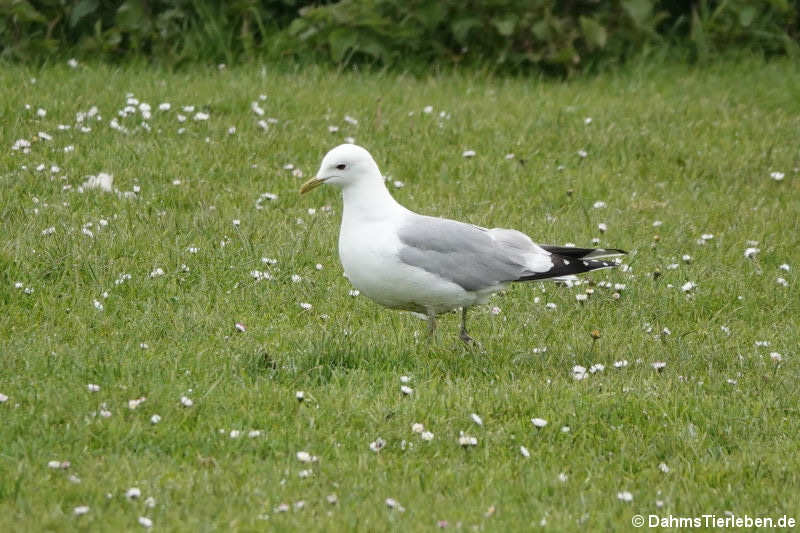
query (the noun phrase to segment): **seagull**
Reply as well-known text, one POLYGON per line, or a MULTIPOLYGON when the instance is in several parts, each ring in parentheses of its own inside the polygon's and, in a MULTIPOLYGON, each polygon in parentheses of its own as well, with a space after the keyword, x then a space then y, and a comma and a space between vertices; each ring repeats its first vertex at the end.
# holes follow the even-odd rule
POLYGON ((300 186, 300 195, 324 184, 342 189, 343 209, 338 245, 340 261, 351 284, 367 297, 387 308, 414 312, 427 316, 430 337, 435 333, 437 315, 461 308, 460 339, 469 344, 475 342, 468 334, 466 326, 467 312, 470 307, 486 303, 489 297, 514 282, 552 279, 557 280, 574 279, 575 274, 616 266, 615 262, 604 259, 625 254, 622 250, 551 246, 535 244, 526 234, 513 229, 495 228, 489 229, 453 220, 417 214, 398 203, 387 189, 384 178, 371 154, 365 148, 352 144, 342 144, 332 149, 324 157, 317 175, 300 186))

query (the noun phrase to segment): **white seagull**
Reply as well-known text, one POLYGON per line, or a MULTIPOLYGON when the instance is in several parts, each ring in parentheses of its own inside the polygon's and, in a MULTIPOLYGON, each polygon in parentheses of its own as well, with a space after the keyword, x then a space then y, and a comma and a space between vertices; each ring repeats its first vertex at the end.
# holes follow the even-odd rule
POLYGON ((515 230, 499 228, 488 229, 462 222, 417 214, 399 204, 390 194, 378 166, 368 151, 358 145, 342 144, 329 151, 323 159, 318 174, 300 187, 300 194, 305 193, 324 183, 341 188, 343 198, 343 212, 339 238, 339 256, 347 278, 361 293, 383 306, 424 314, 428 318, 430 335, 434 334, 437 315, 462 308, 460 338, 467 343, 473 342, 466 329, 467 310, 472 306, 486 303, 490 295, 505 288, 511 282, 551 279, 570 279, 576 274, 615 266, 616 263, 599 259, 626 254, 621 250, 536 245, 527 235, 515 230))

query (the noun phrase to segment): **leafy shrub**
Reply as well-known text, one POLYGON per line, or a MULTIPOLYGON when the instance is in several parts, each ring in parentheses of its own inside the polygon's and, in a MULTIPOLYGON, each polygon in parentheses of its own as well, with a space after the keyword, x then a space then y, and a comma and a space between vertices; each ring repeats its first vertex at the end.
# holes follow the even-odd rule
MULTIPOLYGON (((601 9, 593 2, 564 3, 561 7, 550 1, 494 0, 483 2, 460 2, 456 0, 431 3, 420 0, 405 2, 394 0, 344 0, 332 5, 304 9, 288 29, 290 33, 311 46, 328 51, 333 61, 340 62, 369 57, 384 63, 392 63, 412 55, 428 62, 443 59, 456 62, 466 60, 490 60, 513 67, 528 63, 537 63, 573 68, 581 64, 583 55, 609 47, 609 39, 620 41, 615 48, 621 52, 622 39, 633 43, 657 37, 652 26, 657 17, 650 13, 632 16, 622 9, 601 9)), ((628 3, 648 3, 646 0, 628 3)))
POLYGON ((5 0, 0 2, 0 56, 19 60, 36 59, 59 53, 116 58, 143 55, 172 64, 188 61, 235 61, 244 59, 291 57, 302 60, 322 58, 336 63, 367 62, 385 65, 446 63, 490 63, 507 70, 542 68, 568 72, 602 60, 619 61, 647 46, 669 45, 688 48, 701 60, 725 50, 747 48, 767 54, 797 54, 799 11, 793 0, 417 0, 233 0, 226 2, 183 0, 5 0))
POLYGON ((368 59, 390 65, 411 56, 427 61, 492 61, 515 69, 529 65, 548 66, 569 71, 601 58, 621 59, 645 45, 688 40, 699 57, 724 49, 746 46, 772 53, 794 52, 796 48, 798 13, 786 0, 673 1, 635 0, 596 1, 508 0, 468 1, 448 0, 433 3, 422 0, 341 0, 335 4, 305 8, 289 28, 289 33, 312 48, 328 54, 334 62, 345 62, 368 59))
POLYGON ((190 60, 233 60, 238 57, 254 56, 297 17, 299 8, 310 2, 301 0, 237 0, 218 2, 186 0, 130 0, 120 1, 80 0, 8 0, 0 3, 0 54, 5 57, 28 59, 68 48, 73 52, 110 58, 130 55, 145 54, 171 62, 190 60))
POLYGON ((692 5, 691 18, 687 32, 697 54, 701 57, 706 57, 718 51, 734 47, 747 47, 770 54, 785 53, 796 55, 798 51, 797 43, 800 19, 796 5, 790 0, 769 0, 765 1, 735 0, 716 2, 703 0, 692 5))

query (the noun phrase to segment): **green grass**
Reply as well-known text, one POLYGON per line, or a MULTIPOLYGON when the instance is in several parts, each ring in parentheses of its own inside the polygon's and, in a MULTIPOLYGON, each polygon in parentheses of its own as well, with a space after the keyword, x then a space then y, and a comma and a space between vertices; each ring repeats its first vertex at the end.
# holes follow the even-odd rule
POLYGON ((789 516, 800 519, 799 326, 800 114, 800 68, 788 62, 723 63, 704 70, 647 66, 569 83, 450 74, 421 79, 312 70, 291 75, 266 69, 202 70, 173 74, 136 67, 52 66, 36 71, 7 66, 0 71, 0 212, 3 238, 0 242, 0 392, 9 397, 0 407, 0 530, 142 530, 137 517, 148 516, 159 530, 432 530, 440 519, 466 530, 529 530, 546 518, 548 530, 628 530, 633 514, 789 516), (350 295, 336 256, 340 201, 331 187, 298 196, 300 180, 282 167, 291 162, 309 178, 326 151, 350 135, 372 152, 384 173, 406 184, 391 191, 401 203, 419 212, 523 230, 538 241, 627 248, 629 270, 595 272, 586 279, 626 284, 618 301, 601 285, 584 306, 574 298, 586 285, 517 284, 471 314, 470 333, 484 344, 485 354, 465 348, 457 338, 458 315, 441 317, 437 339, 427 342, 424 322, 350 295), (108 127, 129 93, 152 106, 151 131, 141 129, 141 115, 119 118, 128 135, 108 127), (76 188, 97 172, 109 172, 120 192, 141 187, 135 198, 76 188), (76 130, 75 114, 96 105, 102 117, 87 134, 76 130), (54 139, 33 143, 30 155, 10 150, 16 139, 31 139, 42 130, 54 139), (576 382, 571 367, 597 363, 606 369, 576 382), (462 450, 457 441, 460 430, 478 438, 478 446, 462 450), (436 435, 429 443, 410 430, 417 421, 436 435), (400 394, 401 375, 412 376, 413 396, 400 394), (310 466, 295 459, 301 449, 321 458, 310 466), (303 500, 306 507, 279 514, 275 507, 303 500), (268 269, 274 280, 255 282, 249 272, 268 269), (125 490, 139 486, 142 498, 127 502, 125 490), (71 461, 67 470, 48 469, 50 460, 71 461), (388 444, 379 454, 368 447, 379 436, 388 444), (256 122, 269 116, 279 119, 264 132, 256 122), (395 498, 406 511, 388 510, 385 498, 395 498), (679 288, 689 280, 698 284, 688 298, 679 288), (250 110, 262 93, 263 118, 250 110), (531 425, 533 416, 549 420, 542 430, 531 425), (279 196, 254 208, 265 191, 279 196), (147 400, 133 411, 127 401, 144 396, 147 400), (208 121, 191 120, 200 109, 211 114, 208 121), (761 248, 752 260, 743 256, 748 246, 761 248), (631 491, 633 502, 618 500, 619 491, 631 491), (72 515, 80 504, 91 508, 85 516, 72 515), (111 417, 96 415, 104 403, 111 417), (659 374, 650 365, 667 362, 659 374))

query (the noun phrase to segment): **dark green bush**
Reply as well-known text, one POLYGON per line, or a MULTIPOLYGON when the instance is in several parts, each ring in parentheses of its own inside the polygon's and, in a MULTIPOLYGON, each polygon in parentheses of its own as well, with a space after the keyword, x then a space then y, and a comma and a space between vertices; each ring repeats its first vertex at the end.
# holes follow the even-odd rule
POLYGON ((408 64, 489 63, 511 71, 545 67, 566 73, 600 61, 620 61, 646 47, 666 45, 691 51, 694 57, 701 60, 726 50, 750 49, 766 55, 798 53, 798 7, 791 0, 439 0, 342 0, 335 2, 300 0, 236 0, 225 2, 178 0, 137 0, 115 1, 87 0, 0 0, 0 56, 17 60, 40 59, 52 54, 118 58, 145 56, 171 65, 187 61, 234 61, 255 58, 325 59, 337 63, 366 62, 384 65, 408 64))
POLYGON ((71 53, 110 58, 132 55, 146 55, 172 63, 188 60, 232 61, 240 57, 252 57, 280 41, 280 34, 298 15, 298 9, 311 2, 300 0, 237 0, 217 2, 185 0, 136 0, 114 1, 88 0, 0 0, 0 55, 19 59, 28 59, 69 49, 71 53))
POLYGON ((685 43, 700 57, 731 48, 752 48, 768 54, 794 53, 797 47, 798 10, 786 0, 674 1, 640 0, 584 1, 517 0, 457 1, 342 0, 334 4, 305 8, 289 28, 289 33, 313 49, 327 54, 335 62, 370 59, 389 65, 410 56, 427 61, 492 61, 515 69, 531 65, 552 66, 562 70, 572 70, 594 60, 608 59, 620 60, 648 45, 685 43))
POLYGON ((625 54, 632 46, 660 38, 655 27, 663 15, 651 11, 648 0, 631 0, 610 6, 591 2, 555 2, 544 0, 491 0, 483 2, 462 2, 454 0, 431 3, 420 0, 405 2, 390 0, 343 0, 330 6, 306 8, 290 27, 289 32, 310 46, 329 53, 332 60, 338 62, 367 57, 390 64, 411 56, 427 61, 443 60, 457 62, 466 60, 491 61, 515 67, 527 64, 557 65, 568 69, 578 67, 584 60, 584 55, 597 54, 606 49, 613 49, 616 54, 625 54))

